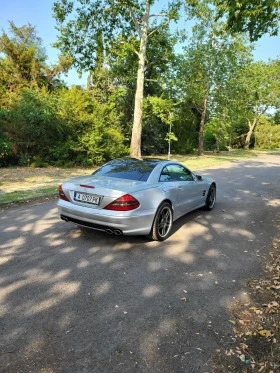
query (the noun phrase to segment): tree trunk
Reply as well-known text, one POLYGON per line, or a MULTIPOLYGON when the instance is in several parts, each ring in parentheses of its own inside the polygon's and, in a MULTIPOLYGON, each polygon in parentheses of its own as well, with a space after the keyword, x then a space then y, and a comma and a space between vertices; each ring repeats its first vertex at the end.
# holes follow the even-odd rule
POLYGON ((252 135, 259 121, 259 117, 255 117, 252 124, 251 124, 249 120, 248 119, 249 125, 249 130, 246 137, 245 144, 245 148, 248 149, 249 147, 252 135))
POLYGON ((141 146, 142 124, 143 105, 144 85, 144 74, 146 55, 146 50, 148 38, 148 26, 150 9, 150 5, 148 0, 146 0, 146 6, 145 13, 143 19, 143 27, 141 31, 140 38, 140 49, 138 55, 139 59, 138 61, 137 84, 135 96, 133 125, 131 138, 130 153, 131 157, 137 158, 141 158, 141 146))
POLYGON ((203 141, 204 128, 206 119, 207 106, 208 102, 208 92, 207 92, 204 98, 203 103, 203 107, 199 129, 199 133, 198 150, 198 154, 199 156, 203 155, 204 148, 203 141))

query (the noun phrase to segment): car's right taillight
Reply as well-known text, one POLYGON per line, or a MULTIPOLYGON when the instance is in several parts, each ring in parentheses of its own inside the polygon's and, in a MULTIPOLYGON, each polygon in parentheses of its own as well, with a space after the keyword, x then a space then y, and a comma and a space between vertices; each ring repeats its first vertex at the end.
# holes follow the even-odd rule
POLYGON ((69 201, 68 197, 66 196, 62 188, 62 185, 60 185, 59 188, 59 198, 66 201, 69 201))
POLYGON ((132 196, 128 194, 127 194, 118 198, 103 208, 107 210, 122 211, 128 211, 133 210, 139 207, 140 205, 139 201, 132 196))

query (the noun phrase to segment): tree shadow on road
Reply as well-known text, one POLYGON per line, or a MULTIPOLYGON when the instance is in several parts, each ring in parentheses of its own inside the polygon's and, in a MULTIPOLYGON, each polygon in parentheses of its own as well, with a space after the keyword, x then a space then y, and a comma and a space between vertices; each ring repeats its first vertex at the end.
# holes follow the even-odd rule
POLYGON ((0 351, 0 373, 31 372, 51 373, 66 372, 151 372, 155 373, 204 372, 210 371, 211 358, 215 350, 223 346, 231 346, 234 340, 231 329, 227 308, 232 299, 238 297, 248 301, 251 296, 243 290, 247 279, 256 275, 261 267, 261 258, 267 252, 276 208, 276 183, 280 169, 275 164, 275 180, 266 179, 267 168, 252 161, 243 171, 244 178, 240 178, 239 163, 224 171, 214 169, 204 172, 216 178, 218 187, 217 207, 211 212, 198 210, 176 221, 170 238, 163 242, 152 242, 144 237, 111 236, 60 221, 53 201, 35 205, 19 206, 0 213, 1 232, 0 255, 0 326, 1 330, 0 351), (270 222, 271 230, 266 229, 270 222))

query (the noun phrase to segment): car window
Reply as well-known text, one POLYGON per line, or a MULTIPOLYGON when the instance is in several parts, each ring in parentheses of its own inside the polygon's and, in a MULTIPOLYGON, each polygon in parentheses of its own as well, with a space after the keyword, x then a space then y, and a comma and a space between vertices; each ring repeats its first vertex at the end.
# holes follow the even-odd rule
POLYGON ((193 181, 193 176, 191 172, 186 168, 184 166, 175 164, 171 164, 163 168, 163 169, 160 176, 160 180, 161 182, 172 181, 193 181))
POLYGON ((121 179, 136 180, 143 181, 147 181, 153 169, 154 169, 158 162, 148 161, 143 161, 127 159, 118 159, 107 163, 101 167, 92 174, 95 176, 104 176, 116 178, 121 179))
POLYGON ((160 176, 160 180, 158 181, 163 182, 172 181, 171 177, 170 172, 169 172, 167 167, 164 167, 162 171, 160 176))

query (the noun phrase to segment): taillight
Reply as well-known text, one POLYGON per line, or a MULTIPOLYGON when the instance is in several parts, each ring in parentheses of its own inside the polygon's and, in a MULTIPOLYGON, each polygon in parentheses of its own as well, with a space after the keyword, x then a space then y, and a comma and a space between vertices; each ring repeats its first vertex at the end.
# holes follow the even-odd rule
POLYGON ((62 185, 60 185, 59 188, 59 198, 66 201, 70 201, 69 200, 65 194, 62 188, 62 185))
POLYGON ((140 205, 139 201, 132 196, 128 194, 124 195, 125 196, 120 197, 112 202, 103 209, 121 211, 129 211, 138 208, 140 205))

